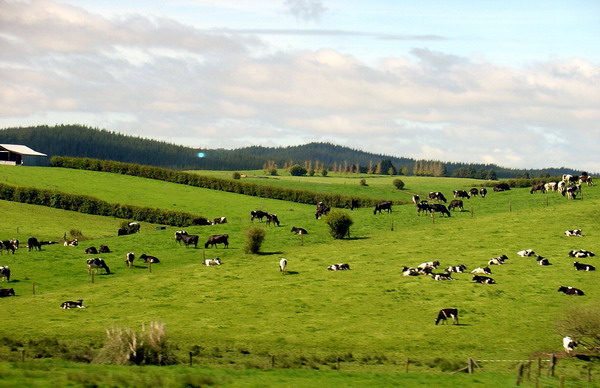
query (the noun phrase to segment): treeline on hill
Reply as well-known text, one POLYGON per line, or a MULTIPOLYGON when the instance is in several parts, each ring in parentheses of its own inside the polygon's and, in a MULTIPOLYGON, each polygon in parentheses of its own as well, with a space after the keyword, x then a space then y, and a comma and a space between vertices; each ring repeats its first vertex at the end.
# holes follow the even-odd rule
POLYGON ((205 225, 209 224, 206 218, 184 212, 121 204, 110 203, 90 196, 73 194, 52 190, 29 187, 21 187, 0 183, 0 199, 3 200, 43 206, 95 215, 105 216, 173 226, 205 225))
POLYGON ((197 174, 151 166, 87 158, 77 158, 54 156, 51 160, 51 166, 57 167, 106 172, 128 175, 209 189, 265 198, 309 204, 315 204, 321 201, 326 203, 330 206, 342 208, 349 207, 352 200, 358 201, 358 206, 370 206, 375 204, 378 200, 363 198, 358 198, 337 194, 315 192, 311 191, 285 188, 213 177, 202 176, 197 174))
POLYGON ((183 170, 187 169, 228 170, 261 170, 267 161, 284 169, 295 164, 300 164, 317 171, 326 170, 350 174, 359 173, 465 177, 478 179, 525 178, 552 176, 567 174, 579 174, 575 170, 564 168, 526 170, 505 168, 492 164, 462 163, 423 160, 370 153, 328 143, 311 143, 304 145, 284 147, 271 147, 253 146, 230 150, 220 149, 199 149, 148 139, 120 134, 115 132, 78 125, 59 125, 26 127, 0 129, 0 143, 24 144, 50 156, 67 156, 111 160, 183 170))

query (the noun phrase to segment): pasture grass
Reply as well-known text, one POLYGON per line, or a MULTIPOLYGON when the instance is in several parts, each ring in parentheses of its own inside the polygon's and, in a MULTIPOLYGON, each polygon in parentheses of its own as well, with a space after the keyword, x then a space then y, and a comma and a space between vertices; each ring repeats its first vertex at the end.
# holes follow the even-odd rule
MULTIPOLYGON (((343 372, 385 374, 381 380, 365 383, 384 386, 409 357, 415 372, 438 371, 464 364, 467 358, 512 360, 535 358, 561 352, 561 336, 553 326, 567 307, 588 305, 598 300, 600 285, 595 272, 575 272, 567 251, 582 248, 599 253, 598 225, 600 188, 584 187, 584 200, 570 201, 556 193, 530 194, 526 188, 465 200, 467 212, 453 212, 451 218, 418 216, 413 205, 394 206, 392 214, 373 215, 371 207, 348 212, 354 221, 350 239, 332 240, 324 220, 314 219, 314 206, 226 193, 121 175, 51 168, 19 168, 0 166, 6 182, 96 196, 108 201, 187 211, 211 217, 227 216, 229 224, 186 228, 189 233, 201 235, 198 249, 176 245, 173 226, 158 231, 157 225, 143 224, 140 234, 116 237, 120 220, 2 201, 0 207, 7 221, 0 224, 0 238, 57 239, 73 228, 90 238, 76 248, 48 244, 39 252, 20 248, 15 255, 0 255, 0 265, 8 265, 13 271, 11 282, 1 287, 14 287, 18 297, 2 298, 2 310, 11 312, 0 320, 0 338, 11 339, 13 346, 0 347, 4 359, 18 358, 23 349, 28 359, 42 353, 40 342, 65 344, 67 359, 85 359, 86 353, 77 346, 99 349, 107 327, 128 327, 136 330, 149 321, 163 321, 182 361, 192 352, 198 364, 262 370, 275 355, 276 368, 333 369, 340 357, 343 372), (465 263, 470 270, 503 253, 510 258, 507 265, 492 267, 497 285, 472 284, 470 274, 456 274, 456 281, 436 282, 428 277, 401 277, 400 268, 438 259, 444 267, 465 263), (113 273, 88 276, 83 248, 107 244, 113 252, 103 255, 113 273), (266 236, 261 255, 243 254, 244 233, 252 225, 265 226, 266 236), (261 209, 278 214, 283 226, 271 228, 249 220, 250 210, 261 209), (438 309, 455 306, 460 312, 461 325, 433 325, 438 309), (158 256, 162 263, 149 267, 137 260, 134 268, 125 268, 125 252, 158 256), (208 235, 230 233, 230 249, 202 247, 208 235), (541 268, 533 258, 520 258, 515 252, 530 248, 549 259, 554 265, 541 268), (561 284, 584 289, 586 297, 570 297, 556 291, 561 284), (88 310, 61 310, 60 302, 82 298, 88 310), (328 272, 328 264, 349 262, 351 271, 328 272), (201 259, 220 257, 224 264, 217 267, 200 266, 201 259), (279 257, 287 257, 289 274, 282 276, 278 270, 279 257), (581 227, 585 237, 565 237, 564 230, 581 227), (304 227, 310 233, 302 237, 289 233, 292 226, 304 227)), ((473 182, 434 178, 419 178, 411 182, 416 192, 443 191, 450 200, 452 189, 469 187, 473 182)), ((504 373, 509 369, 489 363, 484 368, 504 373)), ((347 386, 350 382, 336 380, 322 384, 347 386)), ((574 376, 580 374, 578 367, 567 372, 574 376)), ((578 260, 594 264, 595 258, 578 260)), ((467 384, 477 386, 476 377, 467 384)))

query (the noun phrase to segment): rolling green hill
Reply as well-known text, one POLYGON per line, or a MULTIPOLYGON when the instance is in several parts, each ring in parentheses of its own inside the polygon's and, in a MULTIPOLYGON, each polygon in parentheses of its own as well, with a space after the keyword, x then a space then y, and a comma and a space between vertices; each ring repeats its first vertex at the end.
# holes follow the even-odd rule
MULTIPOLYGON (((210 234, 230 234, 230 248, 187 248, 174 242, 174 228, 143 223, 140 234, 116 237, 116 231, 121 220, 0 201, 4 222, 0 224, 0 239, 18 238, 22 243, 33 235, 42 240, 57 240, 74 228, 88 238, 78 246, 47 245, 39 252, 22 247, 14 254, 0 255, 0 264, 12 268, 12 280, 1 287, 13 287, 18 296, 0 299, 3 311, 10 311, 10 319, 2 318, 0 356, 9 360, 19 359, 23 349, 27 359, 43 355, 42 348, 51 356, 81 359, 88 357, 81 347, 100 348, 106 328, 117 326, 138 329, 145 322, 162 321, 183 364, 191 351, 196 363, 207 366, 252 369, 269 368, 273 355, 276 368, 335 369, 338 359, 345 373, 398 373, 408 358, 415 373, 450 371, 461 366, 467 358, 513 360, 547 358, 550 353, 561 353, 561 336, 554 324, 570 306, 585 307, 598 301, 600 286, 595 272, 576 272, 567 251, 582 248, 598 252, 597 224, 600 195, 599 187, 584 187, 583 199, 570 201, 556 193, 532 194, 525 188, 466 200, 466 212, 453 212, 450 218, 418 216, 413 205, 395 206, 391 214, 374 215, 371 207, 348 212, 354 221, 350 239, 333 240, 323 219, 315 220, 314 206, 240 195, 115 174, 54 168, 0 166, 5 183, 57 189, 112 201, 229 218, 228 224, 187 228, 189 233, 198 234, 202 244, 210 234), (507 265, 492 267, 496 285, 473 284, 470 274, 455 274, 455 281, 437 282, 426 276, 402 277, 399 269, 438 259, 443 266, 465 264, 470 270, 503 253, 510 258, 507 265), (103 255, 111 269, 111 275, 88 276, 83 248, 107 244, 113 252, 103 255), (266 238, 260 255, 244 254, 244 232, 257 223, 266 229, 266 238), (461 326, 432 324, 440 308, 458 307, 461 326), (248 217, 255 208, 279 214, 281 227, 268 227, 248 217), (162 262, 149 268, 138 259, 134 268, 126 268, 124 260, 126 252, 158 256, 162 262), (530 248, 549 259, 554 265, 541 268, 533 258, 520 258, 515 252, 530 248), (570 297, 556 291, 563 284, 585 289, 586 297, 570 297), (82 298, 88 310, 61 310, 60 302, 82 298), (207 267, 200 265, 202 258, 221 257, 223 266, 207 267), (351 271, 327 272, 329 264, 349 262, 351 271), (277 267, 280 257, 287 257, 289 274, 282 276, 277 267), (583 229, 585 237, 565 237, 563 231, 575 228, 583 229), (310 233, 303 237, 289 233, 292 226, 304 227, 310 233)), ((288 184, 354 192, 377 198, 392 187, 393 176, 370 180, 365 188, 341 175, 326 178, 289 179, 288 184)), ((450 197, 451 190, 471 187, 476 181, 436 178, 406 177, 406 191, 425 194, 435 188, 450 197)), ((559 362, 564 375, 581 379, 579 365, 574 359, 559 362)), ((482 362, 485 370, 506 372, 506 366, 482 362)), ((393 190, 388 193, 404 199, 407 194, 393 190)))

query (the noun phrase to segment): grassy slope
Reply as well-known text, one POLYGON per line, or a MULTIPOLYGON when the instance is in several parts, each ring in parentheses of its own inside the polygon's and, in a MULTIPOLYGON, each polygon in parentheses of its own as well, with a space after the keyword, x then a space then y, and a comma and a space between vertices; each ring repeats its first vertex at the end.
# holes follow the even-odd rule
MULTIPOLYGON (((138 236, 108 237, 121 221, 0 201, 0 209, 16 222, 0 224, 1 238, 14 238, 18 224, 22 241, 30 234, 55 239, 73 227, 96 239, 86 245, 108 244, 114 252, 103 256, 116 274, 97 277, 92 285, 84 266, 83 247, 47 246, 41 253, 19 250, 15 256, 2 255, 0 264, 12 267, 17 297, 1 300, 13 318, 1 324, 0 337, 17 334, 23 338, 84 338, 100 342, 105 326, 122 325, 135 328, 152 319, 166 322, 172 340, 185 352, 194 344, 256 355, 271 353, 288 356, 353 354, 355 358, 383 355, 390 360, 477 357, 511 359, 560 350, 560 338, 552 324, 567 306, 591 303, 600 292, 595 273, 577 273, 566 253, 571 249, 583 248, 597 252, 599 243, 596 235, 600 189, 586 188, 584 201, 568 201, 559 195, 531 195, 524 189, 469 200, 475 212, 456 213, 449 219, 418 218, 413 206, 396 206, 393 213, 374 217, 370 208, 353 212, 352 240, 332 241, 322 220, 314 221, 312 206, 242 196, 117 175, 57 169, 1 169, 6 181, 94 195, 106 200, 190 211, 213 217, 224 215, 230 219, 230 224, 188 229, 204 238, 212 233, 230 233, 231 249, 185 249, 172 242, 173 229, 158 231, 146 224, 138 236), (435 282, 426 277, 408 278, 399 276, 399 267, 439 259, 444 266, 462 263, 473 268, 502 253, 512 258, 506 266, 493 268, 498 285, 473 285, 468 274, 458 274, 455 282, 435 282), (255 207, 278 213, 283 223, 281 228, 269 228, 262 256, 249 256, 242 253, 243 232, 250 224, 247 213, 255 207), (157 255, 163 262, 150 273, 143 266, 127 270, 122 260, 126 251, 157 255), (439 308, 453 306, 461 310, 462 326, 433 326, 433 319, 439 308), (531 248, 549 258, 554 265, 543 269, 533 259, 517 257, 516 250, 531 248), (91 308, 79 311, 63 311, 57 307, 63 300, 82 297, 91 308), (588 297, 569 297, 555 292, 559 285, 573 285, 586 290, 588 297), (224 266, 207 268, 197 265, 203 256, 223 258, 224 266), (349 262, 353 271, 332 273, 324 269, 333 262, 349 262), (276 265, 280 256, 287 257, 292 275, 280 276, 276 265), (289 232, 290 226, 301 226, 310 230, 303 243, 289 232), (582 227, 585 238, 564 238, 563 230, 582 227), (37 283, 38 296, 31 296, 31 280, 37 283)), ((449 194, 455 181, 419 179, 425 188, 411 182, 416 192, 425 192, 435 188, 449 194)))

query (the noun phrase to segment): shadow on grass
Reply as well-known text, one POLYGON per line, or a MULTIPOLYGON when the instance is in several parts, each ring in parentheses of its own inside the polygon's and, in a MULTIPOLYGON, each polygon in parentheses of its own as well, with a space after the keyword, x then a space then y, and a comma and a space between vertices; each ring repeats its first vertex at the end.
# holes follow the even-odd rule
POLYGON ((274 252, 262 252, 256 253, 256 255, 263 256, 277 255, 281 255, 284 253, 281 251, 276 251, 274 252))

